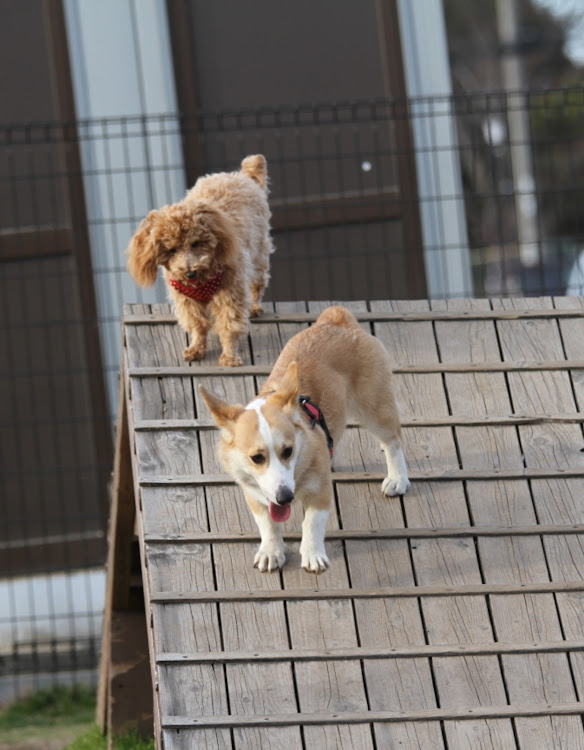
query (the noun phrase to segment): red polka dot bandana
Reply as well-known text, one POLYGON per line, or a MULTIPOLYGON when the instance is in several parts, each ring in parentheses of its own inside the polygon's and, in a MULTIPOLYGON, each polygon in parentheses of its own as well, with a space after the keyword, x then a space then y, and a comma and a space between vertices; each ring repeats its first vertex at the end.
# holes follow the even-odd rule
POLYGON ((170 277, 169 282, 173 288, 188 297, 197 301, 207 302, 211 300, 218 288, 224 275, 224 269, 222 266, 218 273, 213 277, 204 282, 189 284, 184 284, 170 277))

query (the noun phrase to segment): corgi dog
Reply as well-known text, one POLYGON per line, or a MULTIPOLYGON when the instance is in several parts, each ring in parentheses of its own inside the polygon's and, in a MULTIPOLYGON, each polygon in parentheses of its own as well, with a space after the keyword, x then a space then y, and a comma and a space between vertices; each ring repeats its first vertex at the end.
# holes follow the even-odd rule
POLYGON ((380 489, 385 496, 403 495, 410 485, 402 448, 400 419, 391 385, 391 369, 388 356, 381 342, 361 329, 354 315, 342 306, 325 309, 313 326, 295 335, 284 347, 259 395, 246 406, 227 403, 200 385, 200 391, 221 433, 219 451, 222 464, 240 486, 259 529, 261 542, 253 563, 261 572, 277 570, 285 561, 282 525, 290 517, 292 500, 300 501, 304 507, 300 551, 302 567, 311 573, 320 573, 330 567, 324 543, 326 526, 333 500, 331 469, 332 446, 340 439, 350 415, 379 438, 388 469, 380 489))

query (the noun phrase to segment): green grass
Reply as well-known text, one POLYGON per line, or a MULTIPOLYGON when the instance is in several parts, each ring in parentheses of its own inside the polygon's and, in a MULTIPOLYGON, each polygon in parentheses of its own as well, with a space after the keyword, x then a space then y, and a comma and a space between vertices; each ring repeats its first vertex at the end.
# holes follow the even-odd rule
POLYGON ((102 733, 98 726, 95 724, 80 735, 70 744, 65 747, 64 750, 106 750, 107 746, 107 739, 102 733))
POLYGON ((56 687, 49 690, 43 690, 26 698, 15 701, 6 708, 0 711, 0 731, 6 731, 35 726, 53 727, 63 724, 86 724, 94 720, 95 708, 95 694, 93 690, 83 687, 73 689, 64 687, 56 687))
MULTIPOLYGON (((35 742, 54 742, 56 746, 68 750, 106 750, 107 742, 95 724, 95 693, 92 689, 81 687, 74 688, 56 687, 49 690, 44 690, 14 702, 4 709, 0 710, 0 745, 17 747, 26 742, 33 748, 35 742)), ((115 750, 154 750, 154 740, 142 740, 133 729, 116 738, 115 750)))
MULTIPOLYGON (((107 745, 107 741, 97 726, 93 726, 74 740, 71 744, 66 746, 63 750, 106 750, 107 745)), ((115 750, 154 750, 154 743, 153 739, 145 740, 139 737, 134 729, 117 737, 115 741, 115 750)))
POLYGON ((55 687, 49 690, 42 690, 28 697, 15 701, 0 711, 0 746, 17 748, 23 744, 33 747, 44 742, 61 748, 94 723, 95 719, 95 692, 89 688, 79 687, 74 689, 63 687, 55 687))

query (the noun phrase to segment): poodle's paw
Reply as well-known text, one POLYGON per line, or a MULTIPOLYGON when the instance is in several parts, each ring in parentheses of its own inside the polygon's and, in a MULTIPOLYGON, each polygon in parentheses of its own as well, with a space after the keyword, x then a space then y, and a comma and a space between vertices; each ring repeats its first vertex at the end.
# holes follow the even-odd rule
POLYGON ((263 313, 263 309, 261 305, 257 303, 253 304, 250 310, 250 317, 256 317, 262 314, 263 313))
POLYGON ((224 351, 219 358, 219 365, 229 367, 237 367, 243 365, 243 361, 238 355, 234 355, 226 354, 224 351))
POLYGON ((184 349, 183 353, 183 357, 185 361, 190 362, 196 360, 200 360, 204 358, 206 354, 206 346, 202 345, 192 345, 184 349))
POLYGON ((285 556, 284 547, 274 543, 261 546, 255 556, 254 561, 254 567, 257 567, 260 572, 272 572, 277 570, 282 567, 285 561, 285 556))
POLYGON ((398 476, 396 477, 387 476, 383 481, 382 486, 382 493, 388 497, 399 496, 404 495, 410 486, 410 483, 407 475, 398 476))

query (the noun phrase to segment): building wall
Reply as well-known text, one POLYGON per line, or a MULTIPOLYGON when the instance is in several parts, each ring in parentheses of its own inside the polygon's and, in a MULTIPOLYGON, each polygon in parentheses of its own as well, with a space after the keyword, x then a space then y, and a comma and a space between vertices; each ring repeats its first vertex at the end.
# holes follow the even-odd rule
POLYGON ((418 187, 428 289, 430 297, 472 296, 473 290, 459 156, 457 149, 456 127, 451 103, 452 89, 442 0, 398 0, 406 82, 408 94, 412 99, 412 125, 416 156, 418 187), (434 97, 445 97, 441 102, 434 97))
POLYGON ((178 113, 172 68, 172 60, 165 2, 161 0, 64 0, 77 119, 131 117, 126 129, 118 124, 105 123, 80 128, 87 210, 105 369, 112 417, 115 416, 120 349, 120 322, 124 300, 146 303, 166 301, 166 292, 160 279, 151 290, 139 290, 126 271, 124 250, 142 218, 154 207, 179 200, 186 191, 179 127, 172 128, 167 125, 178 113), (156 122, 145 123, 140 117, 163 115, 166 123, 163 135, 157 134, 156 122))

